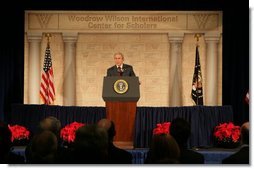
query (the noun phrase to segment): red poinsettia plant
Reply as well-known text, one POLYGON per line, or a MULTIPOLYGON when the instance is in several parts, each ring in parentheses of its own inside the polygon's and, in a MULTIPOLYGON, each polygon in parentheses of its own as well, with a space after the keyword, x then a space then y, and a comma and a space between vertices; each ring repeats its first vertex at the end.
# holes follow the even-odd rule
POLYGON ((164 134, 170 134, 170 127, 171 123, 169 122, 163 122, 165 123, 160 123, 156 124, 156 128, 153 129, 153 135, 164 134))
POLYGON ((236 126, 231 122, 227 123, 224 123, 219 125, 215 127, 214 133, 213 133, 218 142, 238 143, 240 140, 240 126, 236 126))
POLYGON ((24 140, 29 140, 30 132, 28 129, 23 126, 19 125, 8 125, 9 128, 12 134, 11 141, 14 142, 16 140, 21 140, 26 139, 24 140))
POLYGON ((75 138, 75 133, 77 129, 85 125, 84 123, 82 123, 74 122, 70 124, 65 126, 65 127, 61 129, 60 133, 60 137, 64 140, 63 141, 70 143, 74 142, 75 138))

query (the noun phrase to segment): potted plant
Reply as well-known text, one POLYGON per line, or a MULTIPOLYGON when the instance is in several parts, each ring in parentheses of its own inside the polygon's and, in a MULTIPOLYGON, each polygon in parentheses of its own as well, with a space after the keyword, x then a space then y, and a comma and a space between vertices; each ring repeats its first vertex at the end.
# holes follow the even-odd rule
POLYGON ((240 126, 236 126, 231 122, 227 123, 219 124, 219 125, 215 127, 213 134, 215 139, 215 143, 218 147, 229 148, 234 148, 238 146, 239 146, 240 140, 240 126))
POLYGON ((74 122, 70 124, 65 126, 65 127, 61 129, 60 133, 60 137, 62 138, 64 146, 69 146, 74 142, 75 138, 75 133, 77 129, 85 125, 86 124, 75 122, 74 122))
POLYGON ((11 140, 12 144, 15 146, 24 146, 28 144, 30 135, 30 131, 25 127, 20 125, 8 125, 8 126, 10 130, 12 135, 11 140))
POLYGON ((156 128, 153 129, 153 135, 160 134, 170 134, 170 129, 169 131, 170 125, 172 123, 168 122, 163 122, 165 123, 160 123, 156 124, 156 128))

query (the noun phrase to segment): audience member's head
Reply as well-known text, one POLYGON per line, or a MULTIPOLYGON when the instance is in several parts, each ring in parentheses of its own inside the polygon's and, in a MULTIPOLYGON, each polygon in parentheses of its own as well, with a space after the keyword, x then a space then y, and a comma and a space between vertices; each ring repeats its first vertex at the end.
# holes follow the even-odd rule
POLYGON ((191 127, 189 123, 189 122, 182 118, 178 118, 174 119, 171 123, 170 129, 170 133, 174 138, 177 142, 180 148, 181 147, 186 146, 189 136, 190 138, 191 131, 191 127))
POLYGON ((10 129, 9 130, 8 125, 2 122, 0 122, 0 156, 4 156, 3 155, 8 153, 11 147, 11 134, 12 136, 10 129))
POLYGON ((161 164, 166 163, 170 163, 174 164, 179 162, 180 152, 179 146, 178 145, 174 138, 171 135, 167 134, 159 134, 153 136, 150 148, 150 159, 149 163, 159 163, 161 164))
POLYGON ((102 119, 98 122, 98 126, 105 129, 107 131, 108 135, 109 142, 113 142, 113 139, 116 133, 115 129, 115 125, 114 125, 113 121, 111 121, 107 119, 102 119))
POLYGON ((45 130, 38 134, 33 137, 31 144, 31 163, 54 163, 55 161, 57 149, 57 138, 54 133, 48 130, 45 130))
POLYGON ((41 123, 39 125, 40 131, 48 130, 52 132, 53 132, 58 138, 60 134, 61 124, 61 123, 56 117, 50 116, 46 118, 39 122, 41 123))
POLYGON ((242 144, 248 144, 249 146, 249 122, 245 122, 241 127, 241 138, 242 144))
POLYGON ((105 162, 107 158, 108 138, 106 130, 97 126, 98 125, 88 125, 86 126, 80 127, 76 132, 76 137, 74 143, 74 150, 77 154, 75 155, 78 155, 78 158, 82 156, 79 155, 83 155, 82 159, 78 159, 81 161, 75 161, 78 163, 105 163, 105 162))

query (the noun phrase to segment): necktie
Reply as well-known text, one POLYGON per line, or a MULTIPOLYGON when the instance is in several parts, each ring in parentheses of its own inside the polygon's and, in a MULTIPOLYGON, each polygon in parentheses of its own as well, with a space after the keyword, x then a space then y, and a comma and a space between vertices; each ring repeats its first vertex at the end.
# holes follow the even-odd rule
POLYGON ((122 76, 122 71, 120 66, 117 67, 117 71, 119 74, 119 76, 122 76))

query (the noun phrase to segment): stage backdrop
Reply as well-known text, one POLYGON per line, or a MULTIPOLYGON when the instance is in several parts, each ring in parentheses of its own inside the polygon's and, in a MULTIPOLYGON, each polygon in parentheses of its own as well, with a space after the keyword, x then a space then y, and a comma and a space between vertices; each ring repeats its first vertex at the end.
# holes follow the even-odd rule
POLYGON ((56 105, 99 106, 105 106, 104 102, 101 97, 102 93, 103 76, 106 76, 106 69, 114 65, 113 54, 119 51, 123 53, 125 57, 125 63, 132 65, 137 76, 139 76, 141 82, 140 89, 142 94, 137 106, 189 106, 194 104, 190 97, 191 91, 195 60, 196 39, 194 37, 195 33, 203 34, 199 40, 199 49, 203 83, 204 101, 205 105, 222 105, 222 12, 218 11, 137 11, 109 11, 105 12, 99 11, 25 11, 25 55, 24 104, 38 104, 42 103, 39 96, 41 74, 47 41, 44 33, 51 33, 52 37, 50 40, 51 54, 53 63, 55 88, 56 90, 56 105))

